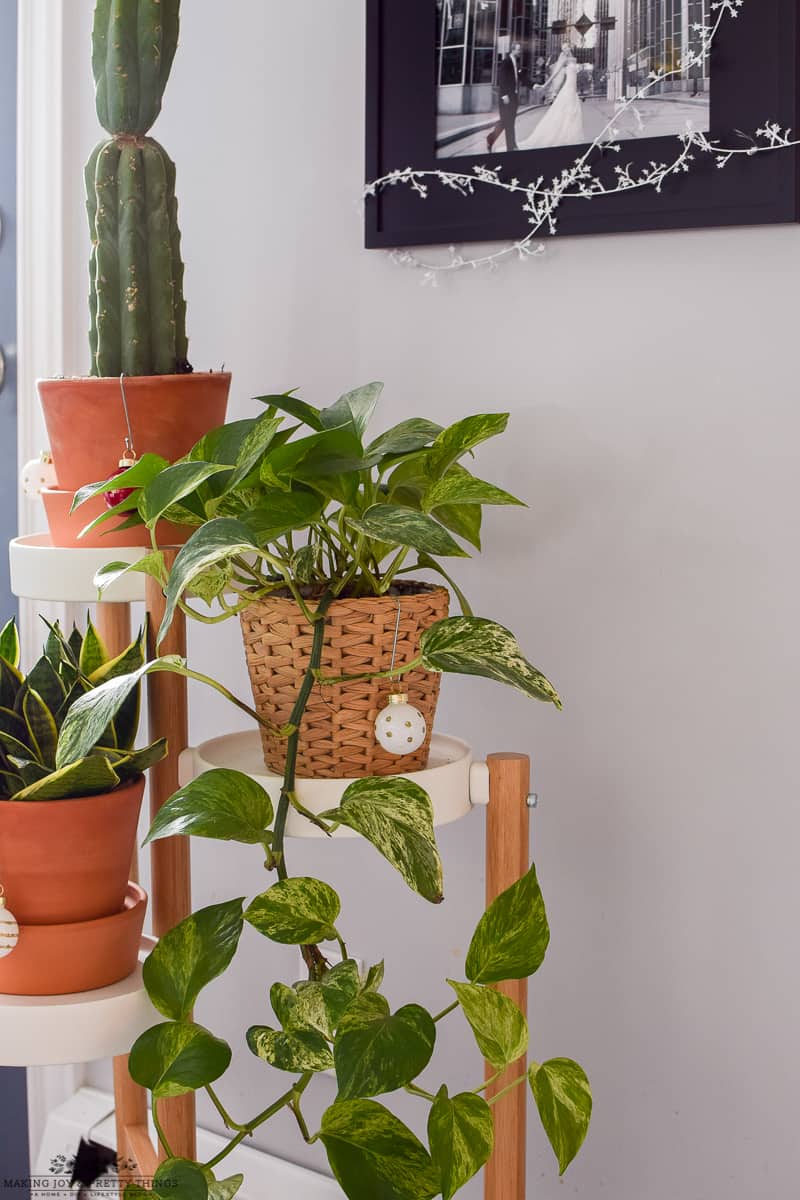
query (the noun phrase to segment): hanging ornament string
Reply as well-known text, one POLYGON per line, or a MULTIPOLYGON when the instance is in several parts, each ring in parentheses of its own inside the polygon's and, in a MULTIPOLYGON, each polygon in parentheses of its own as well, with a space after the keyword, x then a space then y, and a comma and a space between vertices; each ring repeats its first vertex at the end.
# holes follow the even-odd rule
POLYGON ((20 933, 18 923, 6 904, 4 887, 0 883, 0 960, 13 952, 18 943, 20 933))
MULTIPOLYGON (((375 721, 375 736, 381 747, 389 753, 398 756, 413 753, 424 744, 427 734, 427 725, 423 714, 408 702, 408 693, 401 691, 393 691, 389 696, 387 706, 380 711, 375 721)), ((394 672, 399 638, 401 616, 401 603, 398 598, 397 611, 389 672, 394 672)))
MULTIPOLYGON (((117 468, 112 477, 121 475, 137 464, 138 458, 134 445, 134 440, 125 386, 125 377, 123 372, 120 376, 120 392, 127 434, 124 440, 124 449, 117 468)), ((105 502, 108 508, 114 508, 128 499, 133 494, 134 488, 119 487, 108 491, 104 493, 105 502)))

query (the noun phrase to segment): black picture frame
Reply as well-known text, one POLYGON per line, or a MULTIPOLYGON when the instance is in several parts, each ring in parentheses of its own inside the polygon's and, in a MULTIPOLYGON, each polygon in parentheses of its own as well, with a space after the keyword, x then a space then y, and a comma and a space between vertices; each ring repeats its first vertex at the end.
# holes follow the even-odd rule
MULTIPOLYGON (((501 166, 505 178, 554 178, 580 154, 580 147, 436 159, 435 0, 367 0, 366 119, 366 180, 370 183, 394 169, 471 170, 475 164, 501 166)), ((710 154, 698 153, 689 173, 669 179, 660 194, 649 188, 590 200, 565 200, 558 211, 558 236, 790 223, 800 220, 800 160, 796 149, 783 149, 750 157, 737 156, 721 171, 710 154)), ((746 0, 736 19, 725 17, 711 50, 711 136, 733 146, 743 146, 740 130, 752 134, 769 119, 794 130, 800 129, 799 0, 746 0)), ((518 239, 530 232, 519 198, 495 188, 480 187, 466 198, 432 180, 425 200, 404 184, 383 189, 365 201, 365 247, 386 248, 518 239)), ((613 158, 619 162, 671 161, 679 148, 675 136, 623 142, 623 153, 613 158)))

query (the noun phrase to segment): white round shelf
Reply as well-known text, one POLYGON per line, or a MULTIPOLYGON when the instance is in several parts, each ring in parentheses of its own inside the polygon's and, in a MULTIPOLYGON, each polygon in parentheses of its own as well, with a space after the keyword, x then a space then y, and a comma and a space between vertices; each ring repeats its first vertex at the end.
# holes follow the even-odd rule
MULTIPOLYGON (((62 548, 53 546, 48 534, 36 534, 11 540, 9 547, 11 589, 14 595, 28 599, 59 602, 92 603, 98 599, 98 591, 93 582, 96 572, 111 562, 136 562, 148 552, 142 547, 116 547, 112 545, 95 548, 62 548)), ((104 601, 128 603, 144 601, 146 576, 133 571, 114 583, 103 594, 104 601)))
POLYGON ((151 1004, 143 986, 141 963, 154 944, 151 938, 143 938, 139 967, 132 975, 117 984, 91 992, 50 997, 0 995, 0 1066, 17 1067, 61 1065, 94 1061, 128 1053, 133 1042, 147 1029, 162 1019, 151 1004))
MULTIPOLYGON (((438 826, 457 820, 469 813, 473 804, 488 802, 488 785, 484 782, 485 764, 472 763, 472 749, 460 739, 433 733, 428 768, 406 775, 429 793, 434 809, 434 823, 438 826)), ((259 734, 255 731, 224 736, 187 750, 181 755, 180 772, 182 785, 207 770, 222 768, 237 770, 253 778, 262 785, 276 805, 280 794, 281 777, 265 768, 259 734)), ((338 806, 343 793, 353 779, 298 779, 296 789, 300 803, 315 815, 338 806)), ((287 836, 320 838, 327 836, 306 818, 290 808, 286 829, 287 836)), ((345 838, 360 836, 341 826, 332 836, 345 838)))

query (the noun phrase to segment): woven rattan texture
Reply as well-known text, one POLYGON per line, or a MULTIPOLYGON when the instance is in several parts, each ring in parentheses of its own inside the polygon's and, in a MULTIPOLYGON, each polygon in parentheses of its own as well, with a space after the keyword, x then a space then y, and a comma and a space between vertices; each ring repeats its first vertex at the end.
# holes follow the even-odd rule
MULTIPOLYGON (((398 679, 361 681, 335 685, 315 684, 300 729, 296 775, 308 778, 338 778, 401 774, 426 767, 440 684, 440 674, 416 668, 398 679), (374 736, 374 720, 393 692, 406 691, 410 702, 422 712, 427 724, 427 740, 417 752, 399 758, 382 749, 374 736)), ((445 588, 431 587, 417 594, 336 600, 329 610, 322 659, 323 674, 335 676, 380 672, 390 669, 399 602, 400 620, 395 663, 397 667, 418 657, 420 636, 425 629, 448 615, 449 595, 445 588)), ((244 643, 256 710, 279 727, 288 722, 309 661, 313 630, 293 599, 267 598, 248 607, 241 615, 244 643)), ((261 730, 265 762, 269 769, 283 773, 287 741, 261 730)))

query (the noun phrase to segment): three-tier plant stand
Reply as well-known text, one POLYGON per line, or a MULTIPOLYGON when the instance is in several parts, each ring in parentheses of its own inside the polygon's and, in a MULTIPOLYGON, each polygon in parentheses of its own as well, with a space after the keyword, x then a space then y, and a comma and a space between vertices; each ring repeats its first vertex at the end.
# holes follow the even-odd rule
MULTIPOLYGON (((154 944, 152 938, 144 938, 138 971, 118 985, 78 995, 32 998, 0 996, 0 1066, 42 1066, 113 1058, 118 1158, 125 1164, 120 1179, 121 1191, 130 1175, 151 1177, 160 1158, 148 1129, 148 1094, 130 1079, 126 1051, 143 1031, 159 1020, 142 985, 141 962, 154 944)), ((475 806, 487 806, 486 845, 486 904, 529 870, 530 761, 523 753, 490 754, 485 763, 474 762, 469 747, 459 739, 434 735, 429 767, 413 776, 431 794, 437 826, 463 817, 475 806)), ((147 679, 150 737, 167 737, 170 756, 149 772, 151 818, 186 779, 212 767, 229 766, 252 775, 274 795, 279 778, 264 769, 258 733, 229 735, 189 749, 187 683, 182 677, 159 671, 147 679)), ((52 547, 46 534, 16 539, 9 546, 13 594, 33 601, 95 603, 94 573, 109 560, 133 561, 145 552, 134 549, 61 549, 52 547)), ((526 1089, 519 1086, 494 1105, 495 1153, 485 1169, 485 1200, 525 1200, 526 1089)), ((186 837, 154 842, 151 848, 150 912, 153 937, 158 938, 191 912, 190 840, 186 837)), ((110 652, 119 653, 131 640, 131 603, 145 602, 152 639, 164 614, 164 598, 156 582, 133 573, 117 581, 97 605, 95 623, 110 652)), ((194 1094, 161 1102, 159 1113, 167 1139, 176 1155, 193 1159, 197 1156, 194 1094)), ((346 780, 300 780, 300 798, 312 812, 321 812, 339 802, 346 780)), ((186 656, 185 617, 178 614, 158 652, 186 656)), ((295 812, 291 813, 286 835, 297 837, 323 836, 315 826, 295 812)), ((527 980, 499 985, 525 1012, 527 1005, 527 980)), ((524 1069, 523 1060, 511 1066, 486 1092, 495 1095, 524 1069)), ((342 828, 334 836, 356 836, 342 828)), ((487 1078, 495 1072, 487 1064, 487 1078)))

